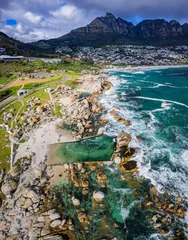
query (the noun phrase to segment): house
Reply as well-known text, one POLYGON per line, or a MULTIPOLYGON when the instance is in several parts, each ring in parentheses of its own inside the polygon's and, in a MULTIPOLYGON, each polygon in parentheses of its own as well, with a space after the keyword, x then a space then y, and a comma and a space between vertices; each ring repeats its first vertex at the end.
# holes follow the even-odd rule
POLYGON ((26 90, 18 90, 17 93, 18 96, 24 96, 26 94, 26 90))
POLYGON ((4 53, 6 50, 6 48, 0 47, 0 53, 4 53))
POLYGON ((46 87, 45 92, 49 93, 53 91, 52 90, 51 88, 47 88, 46 87))
POLYGON ((0 57, 0 61, 19 61, 25 59, 24 56, 15 56, 5 55, 1 55, 0 57))

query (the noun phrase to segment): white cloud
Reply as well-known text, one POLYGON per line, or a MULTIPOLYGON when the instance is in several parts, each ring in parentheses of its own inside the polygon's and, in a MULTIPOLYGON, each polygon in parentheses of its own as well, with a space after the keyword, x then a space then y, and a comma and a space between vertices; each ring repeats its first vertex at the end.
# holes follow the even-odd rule
POLYGON ((59 37, 65 34, 78 27, 84 26, 90 22, 94 18, 99 14, 89 12, 77 7, 72 4, 68 4, 63 6, 60 5, 60 0, 54 0, 54 5, 52 8, 52 1, 46 0, 33 0, 34 7, 31 6, 30 0, 19 0, 23 1, 21 5, 15 0, 11 0, 13 1, 9 4, 11 7, 3 9, 0 9, 0 23, 1 31, 12 37, 15 37, 24 42, 36 41, 41 39, 45 39, 59 37), (14 19, 18 22, 16 26, 6 27, 5 23, 7 19, 14 19), (41 11, 38 10, 41 8, 41 11))
POLYGON ((25 31, 21 23, 18 23, 15 28, 16 31, 21 34, 25 33, 25 31))
POLYGON ((61 7, 55 11, 52 11, 50 12, 52 16, 57 17, 55 18, 60 18, 58 17, 62 18, 75 20, 73 19, 78 17, 78 15, 82 14, 82 11, 77 8, 73 5, 66 5, 61 7))
POLYGON ((25 13, 25 16, 27 20, 34 24, 37 24, 41 22, 42 21, 42 17, 38 15, 36 15, 28 11, 28 12, 25 13))
POLYGON ((98 16, 104 16, 107 11, 128 20, 148 18, 164 18, 181 20, 181 23, 188 21, 188 15, 187 11, 188 5, 188 0, 166 0, 144 0, 140 1, 136 0, 94 0, 67 0, 65 5, 62 7, 63 0, 0 0, 0 30, 12 37, 16 37, 22 41, 36 41, 40 39, 59 37, 69 32, 73 29, 86 25, 98 16), (6 26, 6 19, 14 19, 18 22, 17 26, 6 26))

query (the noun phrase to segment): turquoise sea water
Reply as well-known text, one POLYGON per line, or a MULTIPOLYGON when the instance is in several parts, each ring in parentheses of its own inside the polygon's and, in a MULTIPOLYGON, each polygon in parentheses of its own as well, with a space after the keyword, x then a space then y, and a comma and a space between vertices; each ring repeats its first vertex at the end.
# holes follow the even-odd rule
MULTIPOLYGON (((62 201, 68 215, 74 217, 75 222, 77 218, 77 209, 73 208, 70 200, 70 196, 75 196, 81 200, 81 207, 92 215, 92 221, 89 227, 88 233, 82 230, 78 221, 75 225, 75 231, 78 239, 86 239, 91 240, 95 239, 156 240, 187 239, 183 236, 182 238, 173 238, 177 229, 186 232, 184 223, 188 221, 188 213, 185 219, 178 219, 174 214, 164 213, 163 209, 145 207, 149 200, 156 201, 151 198, 150 191, 152 184, 162 193, 167 189, 170 194, 170 201, 180 196, 186 201, 183 206, 187 210, 188 202, 188 88, 188 68, 170 68, 168 69, 150 69, 121 72, 110 72, 110 80, 113 84, 113 87, 102 95, 100 100, 105 108, 103 117, 109 120, 106 131, 106 135, 74 143, 61 144, 57 154, 63 158, 67 162, 84 162, 90 160, 95 161, 110 159, 114 146, 113 138, 119 133, 124 131, 132 135, 132 140, 129 146, 134 148, 136 153, 134 159, 136 159, 139 167, 139 176, 143 175, 145 178, 141 180, 138 175, 138 181, 132 178, 132 174, 120 173, 119 168, 115 165, 113 161, 97 167, 97 171, 101 171, 107 175, 107 187, 100 187, 97 181, 97 172, 91 172, 89 169, 89 193, 87 197, 83 196, 80 188, 74 187, 71 184, 64 187, 58 186, 58 193, 67 192, 69 197, 63 197, 62 201), (161 215, 163 219, 168 219, 168 214, 173 218, 169 225, 162 225, 164 230, 166 226, 169 231, 166 235, 160 235, 154 227, 154 223, 150 220, 157 214, 161 215), (105 194, 105 203, 103 207, 95 208, 92 204, 92 194, 94 190, 101 191, 105 194), (119 106, 116 110, 123 117, 131 121, 132 125, 127 127, 124 125, 115 121, 109 113, 113 106, 119 106), (108 220, 110 228, 105 230, 103 218, 108 220), (118 226, 117 228, 113 227, 115 222, 118 226)), ((167 199, 164 193, 164 199, 167 199)))
POLYGON ((188 68, 170 68, 166 69, 149 69, 119 72, 110 72, 110 79, 114 86, 102 97, 101 101, 107 111, 114 106, 120 106, 119 114, 123 117, 131 121, 132 125, 128 127, 114 121, 112 117, 108 113, 106 118, 110 120, 107 129, 107 134, 114 136, 123 130, 132 135, 133 139, 131 143, 132 147, 136 148, 137 153, 135 157, 137 159, 140 172, 140 174, 151 180, 151 183, 155 185, 160 192, 164 192, 166 188, 173 196, 182 196, 187 202, 188 198, 188 110, 188 68), (137 137, 140 137, 142 141, 138 141, 137 137), (116 95, 120 97, 119 99, 116 95))

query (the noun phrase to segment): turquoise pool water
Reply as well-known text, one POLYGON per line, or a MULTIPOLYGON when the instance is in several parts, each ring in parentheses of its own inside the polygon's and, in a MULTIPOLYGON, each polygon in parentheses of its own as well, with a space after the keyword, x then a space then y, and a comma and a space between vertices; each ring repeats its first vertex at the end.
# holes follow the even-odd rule
POLYGON ((102 135, 102 136, 92 138, 88 138, 88 139, 76 142, 74 142, 58 144, 59 147, 56 154, 62 159, 62 163, 90 162, 95 161, 108 161, 111 159, 114 149, 114 138, 106 135, 102 135))

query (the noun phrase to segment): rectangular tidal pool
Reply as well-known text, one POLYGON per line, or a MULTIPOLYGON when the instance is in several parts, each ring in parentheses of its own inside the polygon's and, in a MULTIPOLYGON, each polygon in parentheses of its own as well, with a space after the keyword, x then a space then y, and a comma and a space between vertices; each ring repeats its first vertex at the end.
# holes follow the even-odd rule
POLYGON ((89 162, 100 161, 109 161, 112 157, 115 145, 115 143, 114 138, 106 135, 102 135, 102 136, 90 138, 83 140, 74 142, 60 143, 49 145, 48 154, 48 164, 51 165, 67 163, 89 162))

